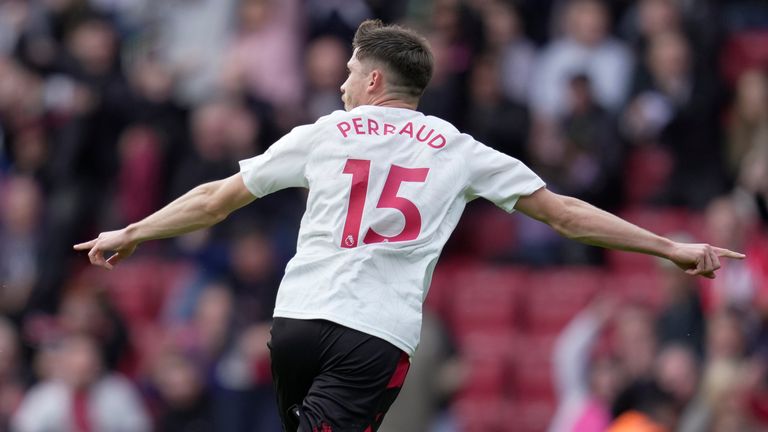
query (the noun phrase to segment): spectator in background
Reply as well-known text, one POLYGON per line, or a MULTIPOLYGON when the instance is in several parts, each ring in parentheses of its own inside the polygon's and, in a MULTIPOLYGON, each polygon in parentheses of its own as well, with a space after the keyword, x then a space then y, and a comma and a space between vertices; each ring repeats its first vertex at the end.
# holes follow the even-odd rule
POLYGON ((764 71, 757 69, 746 70, 739 78, 736 87, 735 99, 731 111, 731 116, 728 126, 728 135, 726 151, 728 173, 731 178, 736 178, 744 163, 745 157, 752 152, 757 152, 756 147, 768 147, 766 139, 768 132, 768 76, 764 71))
POLYGON ((469 8, 465 2, 454 0, 437 0, 432 3, 428 26, 433 30, 428 36, 435 58, 434 75, 419 104, 419 109, 426 115, 434 115, 451 122, 461 129, 466 122, 468 98, 467 89, 468 78, 475 56, 481 51, 484 41, 482 37, 483 31, 482 23, 475 11, 469 8))
POLYGON ((514 3, 502 0, 493 0, 488 2, 482 10, 482 16, 489 52, 499 59, 499 65, 500 87, 506 99, 522 105, 527 102, 533 77, 532 74, 537 54, 534 45, 525 37, 522 19, 514 3))
POLYGON ((214 374, 214 379, 216 386, 215 399, 216 425, 215 430, 234 431, 278 432, 282 429, 277 404, 273 392, 270 358, 267 343, 270 338, 270 322, 263 322, 250 325, 244 327, 216 367, 214 374))
POLYGON ((747 409, 745 405, 748 399, 742 394, 744 379, 751 371, 746 354, 747 347, 745 322, 734 309, 721 309, 708 319, 706 351, 698 397, 701 402, 691 414, 691 423, 686 431, 700 430, 703 425, 710 425, 714 431, 739 430, 747 430, 747 409), (727 426, 737 428, 729 430, 727 426))
POLYGON ((26 396, 13 419, 13 430, 20 432, 41 432, 53 430, 91 430, 103 432, 142 432, 151 430, 150 420, 137 391, 123 378, 118 375, 104 373, 99 346, 92 338, 82 335, 71 335, 64 338, 56 352, 53 367, 53 376, 35 385, 26 396))
POLYGON ((622 318, 616 321, 615 349, 617 357, 621 364, 629 380, 637 382, 647 380, 652 376, 655 358, 658 344, 654 327, 655 316, 649 308, 639 304, 627 304, 616 314, 622 318))
MULTIPOLYGON (((351 40, 359 23, 372 17, 371 6, 381 2, 366 0, 305 0, 306 16, 308 20, 308 29, 309 37, 313 38, 322 35, 329 35, 341 38, 345 40, 351 40)), ((386 2, 390 7, 402 1, 400 0, 386 2)))
POLYGON ((501 70, 498 58, 490 55, 476 59, 473 63, 469 81, 469 103, 466 126, 467 132, 476 139, 501 152, 521 160, 527 160, 526 151, 528 125, 529 119, 527 109, 522 105, 507 98, 499 89, 501 82, 501 70))
POLYGON ((605 6, 600 0, 570 0, 565 7, 562 18, 563 34, 544 48, 534 72, 534 81, 531 86, 530 103, 536 115, 551 118, 561 114, 567 99, 568 79, 578 73, 586 74, 594 85, 595 98, 598 104, 612 111, 618 110, 624 102, 627 94, 632 64, 631 54, 624 44, 609 35, 609 17, 605 6))
POLYGON ((622 32, 625 38, 633 47, 638 56, 643 57, 646 52, 649 41, 654 35, 672 31, 679 31, 683 29, 683 18, 680 3, 675 0, 640 0, 635 3, 635 7, 626 13, 622 27, 622 32))
POLYGON ((575 317, 559 335, 554 348, 555 386, 557 391, 558 407, 548 429, 552 432, 598 432, 606 430, 611 420, 611 406, 619 390, 622 386, 624 377, 621 365, 609 355, 596 356, 596 347, 601 333, 611 316, 616 312, 614 301, 608 297, 602 297, 597 299, 575 317))
POLYGON ((23 126, 17 129, 10 134, 10 145, 9 152, 13 161, 12 170, 16 173, 32 177, 40 186, 42 190, 49 189, 52 185, 50 174, 50 155, 51 151, 49 138, 42 121, 36 120, 30 120, 30 123, 23 126))
POLYGON ((233 311, 239 324, 263 323, 271 321, 276 296, 281 276, 275 269, 276 256, 274 248, 268 236, 257 229, 249 228, 234 231, 234 235, 230 239, 230 265, 229 277, 234 292, 238 299, 233 311))
POLYGON ((198 106, 191 116, 190 127, 193 150, 184 156, 174 177, 171 190, 174 197, 178 196, 189 187, 219 178, 236 168, 240 157, 256 152, 255 143, 259 133, 259 125, 244 105, 236 101, 226 99, 212 101, 198 106))
POLYGON ((158 142, 162 158, 161 177, 154 187, 160 190, 165 202, 170 198, 169 186, 173 175, 186 154, 190 149, 188 126, 188 107, 181 106, 174 98, 174 92, 177 85, 177 79, 170 65, 147 55, 139 58, 130 64, 127 74, 133 95, 130 123, 135 126, 148 128, 150 134, 154 135, 158 142))
POLYGON ((153 49, 157 51, 160 59, 171 65, 171 69, 178 72, 178 85, 175 89, 177 97, 185 104, 199 104, 205 102, 216 94, 220 76, 230 39, 230 31, 239 0, 197 0, 193 3, 177 0, 158 0, 153 2, 153 10, 152 15, 158 28, 149 28, 156 31, 152 45, 153 49))
POLYGON ((653 381, 642 380, 632 383, 619 397, 614 407, 614 419, 608 427, 607 432, 666 432, 675 430, 678 418, 677 406, 671 395, 663 390, 653 381))
MULTIPOLYGON (((447 333, 440 319, 432 312, 425 310, 419 347, 419 355, 414 357, 401 392, 380 427, 378 432, 421 432, 428 431, 438 417, 443 404, 459 389, 465 378, 464 366, 457 354, 447 333)), ((450 419, 444 419, 446 423, 450 424, 450 419)))
MULTIPOLYGON (((623 150, 614 125, 614 117, 597 102, 592 82, 587 75, 578 73, 568 79, 566 106, 556 118, 550 119, 539 117, 534 126, 529 150, 532 155, 532 167, 540 173, 552 189, 593 202, 604 208, 614 208, 618 207, 621 188, 621 174, 623 150)), ((527 240, 541 245, 537 248, 544 248, 544 255, 557 256, 561 262, 574 264, 599 263, 602 258, 602 251, 581 244, 577 244, 553 237, 548 233, 541 233, 539 239, 527 240), (549 241, 542 242, 543 237, 549 241)))
POLYGON ((685 345, 674 343, 662 347, 656 361, 654 377, 660 388, 671 396, 679 419, 676 430, 691 432, 703 429, 694 427, 696 415, 701 408, 702 401, 696 397, 699 391, 700 366, 695 353, 690 345, 685 345))
POLYGON ((307 88, 305 104, 306 120, 313 123, 320 117, 336 110, 343 109, 343 104, 339 95, 339 88, 346 78, 345 63, 352 53, 348 53, 348 43, 334 36, 321 36, 309 42, 305 54, 305 73, 307 81, 307 88))
POLYGON ((464 98, 462 94, 464 90, 462 72, 454 67, 451 55, 451 48, 448 38, 439 32, 435 32, 428 36, 434 57, 434 69, 433 76, 425 91, 420 103, 419 108, 426 114, 434 115, 456 124, 461 121, 464 113, 464 98))
MULTIPOLYGON (((168 329, 169 345, 195 361, 201 367, 206 370, 212 369, 224 351, 233 336, 235 300, 230 286, 219 282, 210 282, 203 284, 196 284, 190 285, 183 303, 189 302, 195 305, 191 316, 178 316, 168 329)), ((178 303, 182 303, 182 299, 177 298, 178 303)))
POLYGON ((617 187, 620 183, 620 176, 622 157, 622 149, 614 128, 614 119, 596 100, 594 85, 587 75, 577 74, 569 79, 567 95, 567 107, 560 120, 559 125, 563 142, 562 158, 559 165, 555 170, 561 176, 560 181, 554 180, 559 190, 585 200, 589 200, 604 208, 615 208, 617 204, 617 187))
MULTIPOLYGON (((736 308, 747 316, 754 319, 758 312, 757 308, 764 305, 765 292, 760 283, 765 279, 763 265, 757 260, 751 260, 747 262, 738 263, 725 269, 718 279, 711 281, 712 309, 716 310, 728 307, 736 308)), ((766 246, 757 235, 757 227, 754 215, 737 206, 733 198, 727 196, 713 199, 707 207, 705 214, 706 231, 712 240, 721 240, 733 247, 737 247, 757 257, 766 256, 766 246)))
POLYGON ((162 187, 162 169, 164 164, 161 138, 154 128, 136 125, 127 128, 120 138, 118 144, 119 148, 120 166, 117 178, 116 193, 115 199, 117 206, 116 212, 122 219, 117 223, 144 217, 157 209, 158 205, 164 194, 162 187))
POLYGON ((22 400, 26 391, 29 371, 25 369, 22 362, 18 335, 15 326, 5 318, 0 317, 0 430, 10 430, 10 421, 22 400))
POLYGON ((3 197, 3 204, 0 208, 0 313, 18 318, 25 307, 36 282, 40 268, 38 257, 42 240, 39 232, 43 201, 40 188, 30 177, 15 176, 0 184, 3 197))
MULTIPOLYGON (((763 226, 768 226, 768 146, 759 146, 752 149, 748 155, 744 158, 739 176, 736 192, 746 199, 743 200, 751 204, 754 213, 761 218, 763 226)), ((760 139, 764 142, 768 142, 768 132, 760 139)), ((765 269, 764 273, 768 273, 768 269, 765 269)))
POLYGON ((649 43, 648 54, 643 65, 636 71, 634 87, 624 120, 630 141, 634 143, 655 143, 661 145, 671 156, 673 163, 672 174, 663 193, 656 199, 663 204, 702 208, 708 201, 722 191, 724 181, 718 131, 718 85, 705 75, 695 73, 690 45, 684 35, 676 31, 654 35, 649 43))
POLYGON ((225 89, 235 93, 244 93, 275 110, 277 124, 283 130, 287 130, 301 120, 295 116, 303 98, 303 89, 301 71, 300 37, 302 33, 299 26, 299 0, 241 0, 238 9, 237 31, 227 51, 222 68, 222 78, 225 89))
MULTIPOLYGON (((700 358, 704 352, 705 323, 704 308, 700 292, 701 288, 694 279, 678 276, 679 270, 675 267, 671 267, 660 261, 658 267, 661 278, 661 287, 649 287, 649 289, 660 289, 662 294, 662 300, 656 321, 656 332, 658 341, 661 346, 680 345, 690 348, 700 358)), ((676 236, 680 241, 684 241, 685 235, 676 236)))
MULTIPOLYGON (((95 345, 100 351, 100 358, 105 368, 109 371, 118 370, 122 362, 129 358, 131 351, 126 327, 123 320, 109 300, 107 293, 98 291, 92 286, 81 286, 70 290, 64 295, 56 321, 56 337, 72 334, 81 334, 93 338, 95 345)), ((39 341, 45 343, 49 343, 52 341, 39 341)))
POLYGON ((214 418, 210 394, 204 383, 203 373, 199 370, 196 364, 183 354, 170 351, 161 354, 154 362, 152 369, 152 384, 159 394, 160 400, 155 431, 189 432, 214 431, 214 418))
POLYGON ((728 137, 726 149, 729 176, 737 182, 737 191, 746 196, 746 201, 751 202, 764 224, 768 224, 768 76, 764 70, 753 69, 745 72, 739 77, 736 90, 736 98, 731 109, 731 117, 727 129, 728 137))

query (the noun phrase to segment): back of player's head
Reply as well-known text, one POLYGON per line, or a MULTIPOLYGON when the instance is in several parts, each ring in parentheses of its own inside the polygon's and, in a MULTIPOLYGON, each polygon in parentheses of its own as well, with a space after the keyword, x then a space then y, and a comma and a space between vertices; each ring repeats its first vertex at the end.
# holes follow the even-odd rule
POLYGON ((420 97, 432 76, 434 61, 432 52, 426 40, 414 31, 395 25, 385 25, 379 20, 367 20, 360 24, 353 40, 353 47, 356 51, 356 58, 362 62, 373 62, 384 67, 389 74, 388 83, 390 91, 407 94, 409 96, 420 97))

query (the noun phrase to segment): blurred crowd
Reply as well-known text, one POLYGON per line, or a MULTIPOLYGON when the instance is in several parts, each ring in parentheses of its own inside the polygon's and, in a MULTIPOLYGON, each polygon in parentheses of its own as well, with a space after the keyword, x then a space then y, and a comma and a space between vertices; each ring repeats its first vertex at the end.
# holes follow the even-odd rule
POLYGON ((194 186, 237 173, 239 160, 258 154, 291 128, 343 108, 339 91, 356 26, 367 17, 402 23, 425 33, 435 53, 435 72, 419 110, 446 119, 484 143, 527 163, 546 180, 550 190, 579 197, 656 231, 747 252, 748 261, 727 264, 715 281, 702 283, 648 259, 607 252, 565 241, 537 222, 509 216, 485 203, 473 203, 446 249, 430 298, 423 339, 401 398, 382 429, 389 431, 528 431, 754 431, 768 429, 768 6, 755 0, 0 0, 0 431, 279 431, 266 344, 274 298, 285 263, 293 255, 305 197, 303 190, 290 190, 260 199, 212 229, 142 246, 136 256, 110 272, 87 268, 87 257, 72 252, 72 245, 144 217, 194 186), (539 287, 529 282, 574 269, 596 275, 586 288, 565 278, 540 301, 525 292, 539 287), (502 379, 478 391, 477 367, 470 352, 477 349, 493 359, 502 379), (528 379, 543 374, 545 390, 498 389, 512 364, 528 379), (539 363, 530 360, 537 350, 482 349, 489 345, 517 345, 514 339, 543 341, 539 363), (499 291, 482 276, 489 269, 514 269, 499 291), (518 306, 498 311, 499 321, 490 320, 502 298, 518 306), (641 282, 634 295, 610 294, 630 290, 638 273, 641 282), (480 307, 486 287, 496 296, 480 307), (439 275, 472 272, 464 279, 439 275))

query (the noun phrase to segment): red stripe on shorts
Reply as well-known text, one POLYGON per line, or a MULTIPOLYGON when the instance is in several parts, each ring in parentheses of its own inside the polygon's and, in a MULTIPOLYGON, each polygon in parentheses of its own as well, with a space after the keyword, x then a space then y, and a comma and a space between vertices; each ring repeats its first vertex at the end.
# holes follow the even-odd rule
POLYGON ((400 388, 403 384, 410 366, 409 356, 403 352, 399 361, 396 367, 395 371, 386 387, 387 389, 394 388, 400 388))

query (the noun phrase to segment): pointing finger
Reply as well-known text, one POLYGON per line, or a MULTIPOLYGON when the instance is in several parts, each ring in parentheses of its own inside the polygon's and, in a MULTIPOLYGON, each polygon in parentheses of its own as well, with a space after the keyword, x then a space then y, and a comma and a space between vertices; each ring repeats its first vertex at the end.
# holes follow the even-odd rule
POLYGON ((86 242, 74 245, 72 249, 83 251, 81 250, 86 250, 90 249, 96 244, 97 240, 98 239, 93 239, 93 240, 86 242))
POLYGON ((736 252, 726 249, 717 247, 713 247, 714 250, 717 256, 735 259, 743 259, 747 256, 746 255, 741 253, 736 252))

